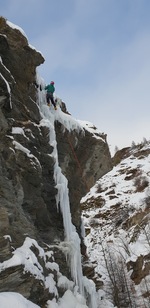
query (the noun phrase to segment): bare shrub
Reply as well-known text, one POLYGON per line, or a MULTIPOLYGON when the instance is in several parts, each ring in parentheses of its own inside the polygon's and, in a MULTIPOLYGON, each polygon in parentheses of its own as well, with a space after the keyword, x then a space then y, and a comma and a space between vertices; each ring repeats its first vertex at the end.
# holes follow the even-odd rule
POLYGON ((114 153, 117 153, 119 150, 118 146, 115 146, 114 153))
POLYGON ((132 140, 131 147, 133 150, 136 146, 136 143, 133 141, 132 140))
POLYGON ((118 307, 119 308, 136 308, 135 300, 134 295, 134 288, 133 283, 130 278, 126 267, 125 261, 121 255, 114 254, 114 252, 112 252, 108 246, 104 249, 103 245, 101 240, 101 245, 104 258, 106 267, 108 273, 109 279, 109 283, 108 287, 106 291, 110 299, 113 300, 114 305, 118 307))
POLYGON ((148 144, 148 142, 146 138, 144 136, 143 139, 142 144, 144 145, 148 144))
POLYGON ((136 188, 136 192, 142 192, 147 186, 148 188, 149 182, 149 181, 147 177, 145 176, 139 175, 141 176, 137 176, 134 180, 134 185, 136 188))
POLYGON ((102 187, 100 183, 97 183, 96 187, 96 191, 97 193, 101 193, 103 191, 102 187))

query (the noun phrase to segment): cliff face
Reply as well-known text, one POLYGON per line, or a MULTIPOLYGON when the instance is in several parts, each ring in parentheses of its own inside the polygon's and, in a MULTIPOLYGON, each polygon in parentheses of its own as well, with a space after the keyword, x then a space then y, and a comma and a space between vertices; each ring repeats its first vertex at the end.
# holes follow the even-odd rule
POLYGON ((90 189, 99 178, 110 170, 111 170, 112 166, 111 160, 107 143, 104 140, 105 136, 102 134, 97 139, 87 130, 81 131, 79 134, 74 131, 70 133, 66 130, 62 135, 62 125, 57 123, 56 128, 56 133, 58 145, 58 150, 59 162, 62 170, 68 180, 69 194, 70 198, 71 210, 73 222, 76 226, 80 234, 81 216, 81 212, 79 204, 81 199, 90 189))
MULTIPOLYGON (((42 307, 45 307, 47 301, 54 297, 54 290, 50 292, 50 288, 45 282, 47 276, 52 273, 55 278, 57 271, 51 269, 46 265, 47 260, 54 260, 59 264, 59 268, 62 274, 71 279, 71 275, 64 254, 59 246, 64 239, 64 221, 61 211, 56 203, 58 191, 55 180, 54 173, 55 160, 53 156, 54 146, 50 141, 51 129, 51 122, 48 126, 41 124, 42 116, 39 101, 40 94, 37 85, 36 67, 44 62, 42 55, 30 46, 23 33, 0 17, 0 142, 0 242, 1 250, 0 254, 1 270, 1 275, 0 291, 12 291, 19 292, 42 307), (24 243, 36 258, 41 266, 43 277, 35 277, 29 269, 24 272, 25 266, 21 261, 5 267, 5 261, 9 261, 24 243), (51 256, 39 257, 40 249, 46 251, 51 247, 51 256)), ((81 235, 81 217, 80 200, 101 176, 108 172, 112 167, 111 159, 108 146, 103 134, 96 135, 83 127, 79 130, 73 129, 69 131, 60 120, 61 114, 54 122, 57 145, 58 164, 68 181, 70 208, 73 223, 76 227, 80 237, 81 235)), ((60 286, 57 287, 59 295, 63 294, 60 286)))

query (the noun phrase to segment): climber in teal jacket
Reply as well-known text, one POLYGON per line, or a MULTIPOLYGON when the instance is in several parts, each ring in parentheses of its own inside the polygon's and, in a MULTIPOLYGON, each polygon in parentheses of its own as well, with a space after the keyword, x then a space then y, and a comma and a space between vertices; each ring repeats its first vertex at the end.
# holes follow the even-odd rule
POLYGON ((47 101, 47 105, 50 106, 50 102, 52 103, 56 111, 56 108, 57 110, 56 104, 54 100, 53 93, 55 92, 54 81, 50 81, 52 82, 46 86, 45 89, 47 92, 46 97, 47 101))

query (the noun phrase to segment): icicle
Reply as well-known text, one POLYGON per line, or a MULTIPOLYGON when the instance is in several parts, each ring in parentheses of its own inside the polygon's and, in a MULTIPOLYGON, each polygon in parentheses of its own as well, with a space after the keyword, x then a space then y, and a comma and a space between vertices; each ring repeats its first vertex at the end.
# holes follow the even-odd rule
POLYGON ((85 288, 87 295, 88 293, 89 301, 88 299, 89 308, 97 308, 97 296, 94 282, 93 281, 88 279, 88 278, 84 276, 83 279, 84 288, 85 288))

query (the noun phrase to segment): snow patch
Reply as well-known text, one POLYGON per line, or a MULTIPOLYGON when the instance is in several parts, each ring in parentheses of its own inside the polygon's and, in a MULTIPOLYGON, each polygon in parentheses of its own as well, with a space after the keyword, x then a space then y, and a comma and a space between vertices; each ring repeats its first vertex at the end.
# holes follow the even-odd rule
POLYGON ((6 23, 7 25, 13 29, 16 29, 20 31, 24 37, 28 40, 26 35, 23 29, 22 28, 7 20, 6 23))

